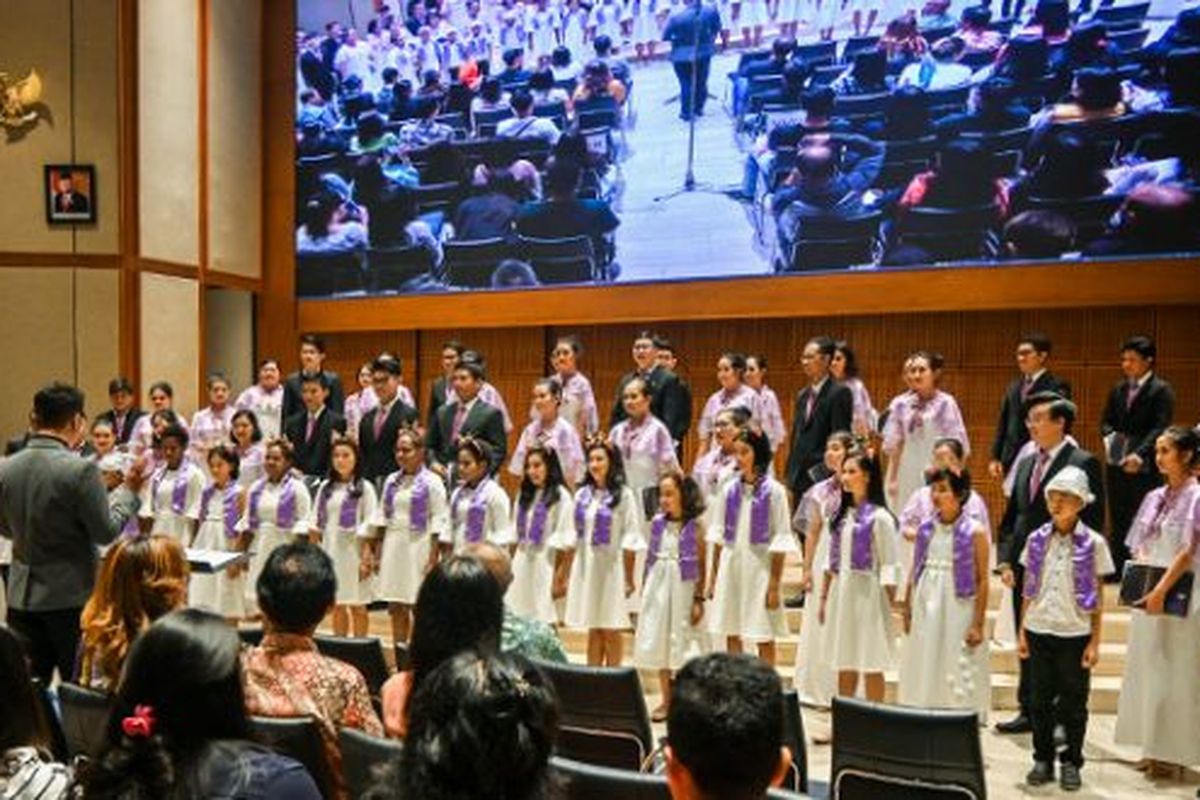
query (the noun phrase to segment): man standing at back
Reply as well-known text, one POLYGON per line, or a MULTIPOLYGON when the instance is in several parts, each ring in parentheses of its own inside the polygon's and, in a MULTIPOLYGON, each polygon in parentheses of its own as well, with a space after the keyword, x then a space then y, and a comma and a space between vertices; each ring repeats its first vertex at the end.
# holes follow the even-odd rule
POLYGON ((686 6, 671 17, 663 31, 662 38, 671 44, 671 62, 680 86, 680 119, 687 121, 694 115, 702 116, 708 95, 707 84, 711 59, 715 51, 715 42, 721 28, 719 12, 712 6, 699 0, 686 0, 686 6))
POLYGON ((1016 361, 1021 375, 1009 385, 1002 401, 999 420, 992 448, 992 459, 988 466, 989 476, 1002 481, 1015 465, 1030 439, 1026 416, 1025 401, 1033 395, 1049 391, 1069 400, 1071 396, 1070 384, 1048 371, 1047 364, 1051 349, 1051 342, 1044 334, 1030 333, 1017 342, 1016 361))
POLYGON ((110 543, 138 510, 142 475, 139 467, 132 468, 110 499, 96 464, 74 453, 87 434, 83 393, 71 385, 56 383, 39 390, 33 398, 33 432, 27 448, 0 464, 0 534, 13 540, 13 554, 8 591, 8 624, 28 641, 34 674, 48 684, 56 666, 62 680, 70 680, 78 646, 80 613, 93 588, 97 566, 97 546, 110 543))
POLYGON ((637 378, 644 380, 651 397, 651 413, 666 425, 677 445, 686 434, 691 419, 691 408, 684 406, 685 396, 681 390, 679 377, 658 361, 658 337, 649 331, 641 331, 633 342, 632 354, 636 369, 623 375, 618 384, 614 403, 610 417, 610 428, 627 418, 622 400, 626 384, 637 378))
POLYGON ((323 368, 326 355, 324 340, 313 334, 306 334, 301 337, 300 354, 301 368, 287 377, 285 382, 281 418, 283 422, 305 409, 302 397, 302 386, 304 378, 315 375, 323 376, 328 393, 326 404, 329 408, 339 414, 344 414, 345 396, 340 377, 337 373, 323 368))

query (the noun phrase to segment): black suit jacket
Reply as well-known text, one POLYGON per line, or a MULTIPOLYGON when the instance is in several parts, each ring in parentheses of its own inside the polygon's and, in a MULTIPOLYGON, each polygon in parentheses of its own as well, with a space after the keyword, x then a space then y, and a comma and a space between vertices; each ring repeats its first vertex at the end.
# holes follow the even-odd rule
POLYGON ((342 415, 326 407, 318 419, 311 439, 306 440, 307 424, 307 410, 287 418, 284 424, 284 434, 293 445, 295 466, 305 475, 326 477, 329 472, 334 433, 346 434, 346 421, 342 415))
POLYGON ((822 463, 828 437, 835 431, 851 431, 853 411, 853 397, 850 388, 830 377, 822 385, 817 395, 811 417, 805 419, 808 399, 813 390, 811 385, 805 387, 796 396, 787 468, 787 485, 793 492, 797 503, 801 495, 814 483, 808 472, 813 466, 822 463))
MULTIPOLYGON (((493 472, 502 464, 507 454, 507 439, 503 416, 497 408, 477 399, 467 415, 459 432, 459 436, 471 435, 486 442, 492 448, 493 472)), ((438 410, 426 437, 426 451, 431 462, 449 466, 453 465, 456 459, 457 442, 452 439, 453 423, 459 405, 457 401, 452 403, 444 403, 438 410)))
POLYGON ((145 415, 145 412, 137 408, 132 408, 126 413, 122 430, 117 430, 116 423, 116 414, 114 410, 110 409, 96 416, 97 421, 104 420, 110 423, 113 427, 118 444, 126 444, 129 440, 136 423, 141 417, 145 415))
POLYGON ((431 429, 434 425, 439 409, 446 404, 447 392, 449 381, 447 377, 443 376, 436 379, 431 388, 427 414, 427 421, 426 425, 427 429, 431 429))
MULTIPOLYGON (((993 459, 1002 463, 1006 474, 1012 466, 1021 448, 1030 438, 1025 422, 1026 418, 1021 391, 1024 378, 1018 378, 1009 385, 1005 392, 1001 405, 999 420, 991 451, 993 459)), ((1069 383, 1046 370, 1033 383, 1028 395, 1032 395, 1041 392, 1055 392, 1069 399, 1071 395, 1071 388, 1069 383)))
POLYGON ((1020 460, 1016 466, 1012 495, 1009 499, 1000 526, 997 563, 1017 567, 1028 536, 1051 520, 1044 494, 1044 487, 1060 471, 1069 464, 1078 467, 1087 474, 1091 491, 1095 497, 1094 502, 1085 507, 1081 514, 1083 522, 1097 532, 1103 532, 1105 516, 1105 496, 1100 463, 1097 458, 1087 451, 1066 443, 1047 467, 1041 479, 1037 497, 1029 497, 1030 479, 1037 460, 1037 454, 1033 453, 1020 460))
MULTIPOLYGON (((284 383, 284 394, 282 402, 281 417, 285 420, 305 410, 301 394, 302 385, 301 378, 301 373, 297 371, 288 376, 284 383)), ((340 415, 344 413, 345 396, 340 377, 337 373, 327 370, 323 371, 329 392, 326 402, 326 408, 335 412, 340 415)))
MULTIPOLYGON (((655 366, 645 377, 651 396, 651 413, 665 424, 675 442, 682 442, 685 438, 691 422, 691 389, 674 373, 660 366, 655 366)), ((610 416, 610 428, 627 418, 623 405, 623 392, 629 382, 641 376, 636 372, 630 372, 623 376, 618 384, 615 401, 610 416)))
POLYGON ((358 434, 358 441, 362 466, 362 476, 366 479, 372 481, 385 476, 396 470, 395 454, 394 453, 397 435, 402 426, 415 423, 417 419, 417 411, 397 398, 393 403, 384 422, 379 438, 375 438, 375 422, 381 409, 377 407, 368 412, 359 423, 358 434))
POLYGON ((54 210, 58 213, 87 213, 90 207, 90 202, 87 196, 73 191, 69 197, 63 193, 56 193, 54 196, 54 210))
POLYGON ((1171 424, 1174 407, 1174 394, 1170 384, 1152 374, 1138 393, 1130 407, 1126 408, 1126 382, 1121 382, 1110 393, 1101 422, 1101 433, 1103 437, 1115 432, 1123 434, 1129 438, 1126 454, 1138 454, 1142 460, 1141 473, 1156 473, 1154 454, 1156 438, 1171 424))

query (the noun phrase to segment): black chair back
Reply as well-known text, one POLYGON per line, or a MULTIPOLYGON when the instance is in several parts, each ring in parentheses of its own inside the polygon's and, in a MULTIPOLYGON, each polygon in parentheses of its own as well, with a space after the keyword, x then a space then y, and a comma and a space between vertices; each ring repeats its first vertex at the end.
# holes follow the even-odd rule
POLYGON ((890 140, 886 142, 885 157, 885 162, 927 161, 932 158, 938 146, 938 140, 936 136, 927 136, 922 138, 901 140, 890 140))
POLYGON ((997 51, 977 51, 963 54, 957 61, 973 70, 978 70, 993 63, 996 59, 997 51))
POLYGON ((890 97, 890 93, 878 93, 876 94, 852 95, 841 95, 836 98, 834 108, 834 116, 847 118, 868 117, 883 114, 890 97))
POLYGON ((986 800, 987 793, 976 712, 965 710, 930 710, 879 704, 838 697, 833 700, 833 746, 830 797, 834 800, 847 800, 910 797, 956 797, 986 800))
POLYGON ((460 287, 481 288, 490 286, 492 273, 501 261, 513 256, 514 248, 504 239, 497 238, 474 241, 460 240, 451 240, 443 243, 443 269, 449 286, 460 287))
POLYGON ((256 741, 301 763, 308 771, 324 797, 332 797, 337 795, 337 783, 325 753, 322 737, 316 721, 310 717, 283 717, 279 718, 251 716, 249 720, 250 731, 256 741))
POLYGON ((989 25, 989 29, 1000 33, 1003 37, 1008 38, 1017 22, 1016 18, 1000 18, 992 21, 989 25))
POLYGON ((419 185, 411 188, 419 215, 434 211, 441 211, 451 214, 461 198, 462 188, 458 181, 449 182, 419 185))
POLYGON ((555 755, 551 760, 551 767, 564 784, 566 800, 610 800, 615 797, 624 800, 667 800, 671 797, 665 777, 661 774, 648 774, 628 770, 595 765, 555 755))
POLYGON ((830 84, 845 71, 846 67, 842 64, 831 64, 816 67, 811 74, 810 85, 814 87, 826 86, 830 84))
POLYGON ((933 90, 925 92, 924 99, 927 107, 931 112, 931 116, 935 117, 961 110, 966 106, 972 86, 963 86, 954 88, 933 90))
POLYGON ((1028 198, 1027 210, 1039 210, 1052 211, 1065 217, 1073 223, 1076 230, 1075 249, 1081 249, 1106 231, 1110 219, 1126 198, 1121 195, 1101 195, 1091 197, 1066 199, 1028 198))
POLYGON ((259 646, 263 639, 265 631, 262 627, 243 628, 239 627, 237 633, 243 645, 250 646, 259 646))
POLYGON ((638 671, 631 667, 606 668, 538 661, 538 665, 554 685, 560 704, 560 733, 556 753, 561 756, 591 764, 638 771, 655 747, 638 671))
POLYGON ((1107 39, 1121 53, 1136 51, 1144 46, 1150 34, 1150 30, 1143 28, 1135 28, 1128 30, 1115 32, 1108 34, 1107 39))
POLYGON ((1104 23, 1108 32, 1110 42, 1114 32, 1140 27, 1147 18, 1151 3, 1146 2, 1124 5, 1114 5, 1102 6, 1095 11, 1092 19, 1104 23))
POLYGON ((498 123, 514 116, 513 109, 507 108, 481 110, 473 112, 473 120, 475 127, 476 135, 482 138, 488 138, 495 137, 498 123))
POLYGON ((735 74, 744 73, 747 67, 752 64, 769 61, 772 56, 771 50, 767 50, 747 51, 740 54, 737 67, 735 74))
POLYGON ((469 128, 465 114, 461 112, 452 112, 439 115, 434 118, 436 122, 446 125, 455 130, 456 134, 465 135, 469 128))
POLYGON ((381 641, 375 637, 343 637, 323 635, 314 635, 314 641, 318 650, 322 654, 349 664, 357 669, 365 680, 372 696, 378 696, 383 683, 391 676, 385 660, 381 641))
POLYGON ((410 281, 430 275, 433 267, 433 253, 425 246, 414 246, 390 248, 374 248, 367 252, 367 281, 368 291, 373 294, 401 292, 410 281))
POLYGON ((301 157, 296 160, 296 189, 297 199, 302 206, 315 193, 320 189, 320 177, 328 173, 344 174, 347 159, 342 154, 330 153, 325 155, 301 157))
POLYGON ((809 44, 796 45, 793 50, 793 57, 811 66, 834 63, 837 56, 837 43, 833 41, 823 41, 809 44))
POLYGON ((901 237, 906 244, 916 245, 928 252, 932 260, 937 261, 989 258, 995 255, 995 229, 999 211, 991 204, 960 209, 925 206, 916 206, 908 210, 900 225, 901 237))
POLYGON ((50 740, 48 744, 56 760, 64 762, 70 760, 63 726, 51 690, 37 677, 32 679, 35 696, 39 711, 44 719, 50 740))
POLYGON ((297 255, 296 294, 301 298, 324 297, 349 292, 362 291, 365 287, 365 273, 360 254, 355 252, 343 253, 305 253, 297 255))
POLYGON ((544 139, 527 138, 515 140, 517 145, 516 158, 527 160, 539 167, 543 166, 551 154, 552 148, 549 142, 544 139))
POLYGON ((525 237, 519 237, 518 246, 522 258, 531 264, 541 283, 576 283, 590 281, 595 278, 597 261, 592 240, 587 235, 555 239, 544 239, 525 237))
POLYGON ((921 31, 921 35, 930 45, 942 39, 952 35, 956 32, 956 26, 943 26, 945 27, 923 30, 921 31))
POLYGON ((62 725, 68 757, 98 755, 105 743, 107 727, 113 700, 111 695, 74 684, 65 682, 57 686, 62 718, 62 725))
POLYGON ((535 117, 548 118, 554 121, 556 125, 560 130, 565 129, 567 116, 566 103, 559 100, 559 102, 536 104, 533 109, 533 113, 535 117))
POLYGON ((803 720, 797 691, 793 689, 784 691, 784 713, 783 736, 785 745, 790 748, 792 755, 792 766, 784 782, 784 787, 793 791, 804 793, 808 793, 808 767, 803 720))
POLYGON ((393 642, 393 649, 395 668, 397 672, 408 671, 411 667, 411 657, 408 644, 403 642, 393 642))
POLYGON ((338 733, 339 745, 342 756, 342 769, 343 779, 350 797, 355 798, 362 797, 376 782, 382 769, 390 763, 399 761, 403 753, 403 744, 398 740, 376 737, 355 729, 341 728, 338 733))
POLYGON ((846 39, 845 44, 843 48, 841 60, 846 63, 852 62, 855 55, 861 52, 867 52, 875 50, 880 39, 879 35, 868 35, 864 36, 853 36, 846 39))

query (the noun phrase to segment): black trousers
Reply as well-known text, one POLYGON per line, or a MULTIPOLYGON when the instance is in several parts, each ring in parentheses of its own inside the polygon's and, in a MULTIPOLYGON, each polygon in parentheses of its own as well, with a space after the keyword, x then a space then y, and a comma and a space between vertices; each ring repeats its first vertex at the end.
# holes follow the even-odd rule
POLYGON ((1031 704, 1034 752, 1034 760, 1051 764, 1055 754, 1054 729, 1056 721, 1062 724, 1066 735, 1066 746, 1059 756, 1062 762, 1083 767, 1083 745, 1088 717, 1088 702, 1090 687, 1090 670, 1081 667, 1082 656, 1091 636, 1063 637, 1039 634, 1027 631, 1026 636, 1029 648, 1029 668, 1032 686, 1031 704))
MULTIPOLYGON (((1031 716, 1031 687, 1029 659, 1019 659, 1019 680, 1017 696, 1021 716, 1031 716)), ((1015 582, 1012 590, 1015 621, 1015 630, 1019 632, 1022 620, 1023 596, 1023 589, 1025 573, 1024 567, 1018 563, 1012 565, 1015 582)))
POLYGON ((1124 564, 1131 557, 1125 540, 1134 518, 1145 496, 1160 484, 1158 475, 1141 473, 1131 475, 1124 472, 1120 467, 1106 465, 1105 469, 1111 527, 1109 540, 1110 548, 1116 570, 1116 575, 1121 576, 1124 564))
POLYGON ((680 100, 681 116, 688 118, 695 112, 703 113, 708 94, 708 81, 711 57, 700 57, 695 62, 689 61, 672 62, 673 67, 680 86, 680 100), (693 91, 693 76, 696 84, 693 91), (691 104, 694 96, 695 107, 691 104))
POLYGON ((80 608, 49 611, 27 611, 8 608, 7 624, 25 640, 34 675, 49 686, 54 669, 58 669, 62 681, 70 681, 73 677, 80 637, 80 608))

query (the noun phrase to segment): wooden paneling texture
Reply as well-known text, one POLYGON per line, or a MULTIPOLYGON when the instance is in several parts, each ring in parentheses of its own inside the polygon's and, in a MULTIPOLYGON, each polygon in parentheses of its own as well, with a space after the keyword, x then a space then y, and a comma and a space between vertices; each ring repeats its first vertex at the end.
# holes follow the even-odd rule
MULTIPOLYGON (((1159 373, 1174 385, 1177 397, 1176 421, 1193 424, 1200 419, 1200 305, 986 312, 961 312, 782 319, 751 319, 722 322, 678 321, 655 324, 651 328, 671 339, 680 357, 679 371, 692 387, 695 421, 708 395, 716 389, 715 361, 727 349, 764 354, 769 361, 768 382, 780 396, 786 422, 791 423, 792 399, 804 382, 798 355, 809 337, 823 333, 848 339, 856 349, 863 378, 879 411, 903 388, 900 372, 904 356, 923 347, 941 352, 947 361, 941 387, 956 396, 966 418, 972 447, 971 467, 980 491, 999 514, 1000 487, 986 477, 985 469, 1002 391, 1015 374, 1015 341, 1024 331, 1045 331, 1054 341, 1051 368, 1072 382, 1080 411, 1075 434, 1087 449, 1099 448, 1098 422, 1108 390, 1118 380, 1117 349, 1123 337, 1141 332, 1155 335, 1159 349, 1159 373)), ((405 357, 405 383, 420 386, 419 403, 426 405, 431 382, 438 376, 441 342, 454 337, 486 355, 490 379, 503 394, 516 426, 511 443, 527 419, 531 383, 547 370, 548 355, 556 335, 575 334, 586 347, 580 366, 592 382, 605 423, 619 377, 631 368, 630 344, 642 326, 626 324, 328 334, 331 367, 339 370, 349 386, 359 362, 385 348, 405 357)), ((685 449, 685 463, 690 466, 696 447, 694 433, 685 449)))

